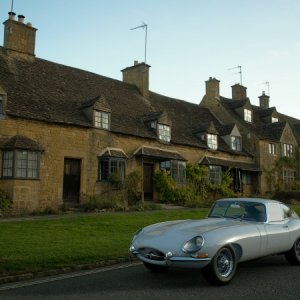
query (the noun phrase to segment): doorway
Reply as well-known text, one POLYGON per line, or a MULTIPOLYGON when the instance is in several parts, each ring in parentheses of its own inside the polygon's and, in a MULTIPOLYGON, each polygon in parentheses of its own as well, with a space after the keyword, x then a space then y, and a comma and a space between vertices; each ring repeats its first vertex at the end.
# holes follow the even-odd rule
POLYGON ((153 164, 144 164, 143 167, 143 184, 144 200, 153 200, 153 164))
POLYGON ((63 198, 64 204, 65 204, 70 207, 74 207, 78 205, 79 204, 80 188, 80 184, 81 164, 81 160, 79 159, 75 159, 65 158, 64 161, 64 168, 63 189, 63 198))

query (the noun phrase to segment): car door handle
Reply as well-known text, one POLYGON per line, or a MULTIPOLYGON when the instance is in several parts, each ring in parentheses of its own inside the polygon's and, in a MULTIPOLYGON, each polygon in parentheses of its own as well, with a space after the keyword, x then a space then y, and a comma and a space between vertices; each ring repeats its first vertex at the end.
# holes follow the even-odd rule
POLYGON ((288 225, 284 225, 283 228, 288 228, 288 225))

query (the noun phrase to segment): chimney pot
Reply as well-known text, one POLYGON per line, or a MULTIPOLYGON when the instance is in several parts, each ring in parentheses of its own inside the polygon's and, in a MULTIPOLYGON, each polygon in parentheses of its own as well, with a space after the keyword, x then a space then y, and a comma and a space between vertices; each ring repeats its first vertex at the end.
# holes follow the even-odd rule
POLYGON ((134 65, 137 65, 138 64, 138 60, 134 60, 134 65))
POLYGON ((22 23, 24 23, 25 16, 23 15, 18 15, 18 21, 22 23))
POLYGON ((11 20, 15 20, 16 13, 15 13, 11 11, 12 12, 8 12, 9 18, 11 20))

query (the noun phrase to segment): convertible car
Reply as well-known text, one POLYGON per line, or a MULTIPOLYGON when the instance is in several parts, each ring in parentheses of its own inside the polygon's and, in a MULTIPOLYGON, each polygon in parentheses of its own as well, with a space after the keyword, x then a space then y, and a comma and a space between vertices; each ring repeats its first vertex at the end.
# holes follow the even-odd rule
POLYGON ((230 198, 215 201, 206 219, 198 220, 187 220, 169 221, 148 226, 137 231, 134 236, 130 248, 130 252, 144 263, 145 267, 154 272, 166 271, 169 267, 192 268, 201 268, 204 276, 211 284, 222 285, 229 283, 235 274, 237 263, 276 254, 284 254, 288 262, 293 265, 300 265, 300 219, 294 211, 283 203, 273 200, 253 198, 230 198))

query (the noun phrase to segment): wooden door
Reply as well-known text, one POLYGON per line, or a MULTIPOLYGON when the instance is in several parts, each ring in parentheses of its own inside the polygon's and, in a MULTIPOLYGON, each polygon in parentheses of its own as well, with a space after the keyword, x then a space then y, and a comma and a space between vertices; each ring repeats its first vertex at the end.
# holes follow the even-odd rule
POLYGON ((143 167, 143 185, 144 199, 147 200, 153 200, 153 165, 151 164, 144 164, 143 167))
POLYGON ((63 189, 63 200, 66 205, 70 206, 74 206, 78 205, 79 201, 80 189, 80 182, 81 164, 81 160, 77 159, 75 159, 65 158, 64 163, 64 168, 63 189))

